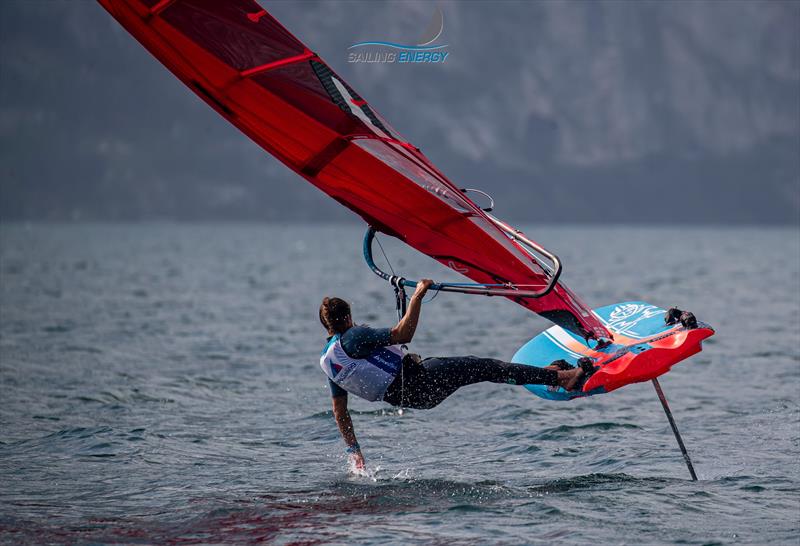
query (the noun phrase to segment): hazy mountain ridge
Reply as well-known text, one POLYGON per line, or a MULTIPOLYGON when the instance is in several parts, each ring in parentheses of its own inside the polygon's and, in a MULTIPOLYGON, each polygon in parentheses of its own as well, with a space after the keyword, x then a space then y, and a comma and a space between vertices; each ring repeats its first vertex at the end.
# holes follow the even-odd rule
MULTIPOLYGON (((440 41, 449 44, 449 61, 440 66, 355 65, 346 63, 347 46, 361 39, 415 40, 427 24, 434 6, 427 3, 367 3, 338 2, 265 4, 285 25, 318 52, 408 138, 423 149, 457 184, 481 187, 496 195, 502 215, 530 220, 709 221, 794 222, 800 211, 800 2, 640 2, 442 3, 446 27, 440 41)), ((0 213, 1 218, 204 219, 349 218, 350 214, 275 162, 189 93, 94 3, 14 4, 1 5, 0 130, 2 166, 0 213)))

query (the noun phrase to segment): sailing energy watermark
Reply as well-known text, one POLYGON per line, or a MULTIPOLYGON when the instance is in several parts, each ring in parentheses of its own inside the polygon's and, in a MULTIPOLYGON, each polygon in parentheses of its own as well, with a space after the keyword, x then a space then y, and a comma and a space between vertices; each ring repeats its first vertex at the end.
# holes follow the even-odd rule
POLYGON ((368 41, 356 43, 350 46, 347 59, 348 63, 381 63, 414 64, 418 63, 429 64, 440 64, 446 62, 450 52, 444 50, 449 46, 445 44, 433 44, 443 33, 443 12, 438 7, 434 13, 431 21, 417 44, 405 44, 383 41, 368 41))
POLYGON ((348 63, 444 63, 449 55, 448 51, 402 51, 398 52, 390 51, 386 52, 374 51, 363 51, 359 52, 349 52, 348 57, 348 63))

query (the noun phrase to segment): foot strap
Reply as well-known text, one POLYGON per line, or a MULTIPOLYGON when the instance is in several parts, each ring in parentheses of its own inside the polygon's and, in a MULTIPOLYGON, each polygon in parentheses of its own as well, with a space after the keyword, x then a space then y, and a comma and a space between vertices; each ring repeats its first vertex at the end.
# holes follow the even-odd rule
POLYGON ((576 386, 576 390, 582 390, 587 380, 599 370, 600 368, 594 364, 594 359, 587 357, 581 357, 577 362, 577 366, 583 370, 583 375, 578 382, 576 386))
POLYGON ((697 328, 698 324, 694 314, 688 311, 683 311, 676 307, 671 307, 666 313, 664 318, 667 325, 671 325, 679 323, 688 329, 692 329, 697 328))

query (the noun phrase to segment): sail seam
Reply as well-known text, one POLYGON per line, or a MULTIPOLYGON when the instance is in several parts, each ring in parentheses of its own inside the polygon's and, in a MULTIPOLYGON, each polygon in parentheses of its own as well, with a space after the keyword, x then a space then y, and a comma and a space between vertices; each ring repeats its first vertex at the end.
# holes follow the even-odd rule
POLYGON ((288 65, 297 63, 316 57, 316 54, 310 51, 307 51, 303 53, 295 56, 285 58, 248 69, 239 72, 241 77, 248 77, 268 71, 288 65))

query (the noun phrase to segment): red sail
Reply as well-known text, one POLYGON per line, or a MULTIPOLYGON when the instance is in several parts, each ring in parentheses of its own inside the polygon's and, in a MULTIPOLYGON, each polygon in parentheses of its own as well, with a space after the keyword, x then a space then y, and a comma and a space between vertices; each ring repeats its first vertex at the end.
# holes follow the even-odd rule
MULTIPOLYGON (((365 221, 479 283, 546 286, 549 273, 504 232, 433 165, 419 150, 407 142, 323 61, 253 0, 98 0, 110 14, 171 71, 221 115, 265 149, 311 183, 362 217, 365 221)), ((513 298, 516 302, 587 338, 612 337, 593 313, 561 283, 541 298, 513 298)))

